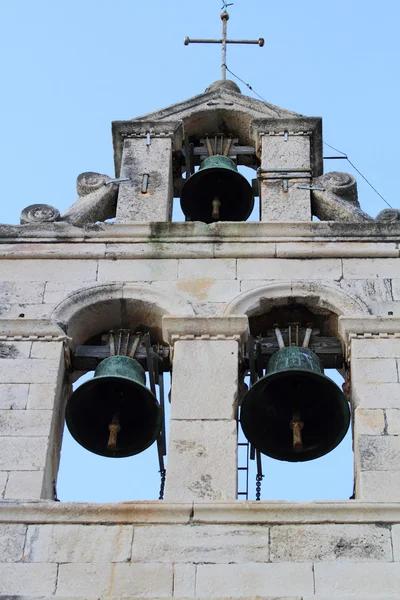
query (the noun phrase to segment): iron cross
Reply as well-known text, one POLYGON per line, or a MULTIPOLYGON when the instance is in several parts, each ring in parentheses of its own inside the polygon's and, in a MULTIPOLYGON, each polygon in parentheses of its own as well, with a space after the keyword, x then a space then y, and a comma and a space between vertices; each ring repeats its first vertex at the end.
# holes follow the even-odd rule
POLYGON ((229 14, 225 10, 221 15, 221 19, 223 24, 222 31, 222 39, 206 40, 208 39, 191 39, 187 36, 184 40, 184 44, 188 45, 191 43, 214 44, 222 44, 222 79, 226 81, 227 63, 226 65, 227 44, 256 44, 263 48, 265 42, 263 38, 261 38, 258 40, 227 40, 227 23, 229 19, 229 14))

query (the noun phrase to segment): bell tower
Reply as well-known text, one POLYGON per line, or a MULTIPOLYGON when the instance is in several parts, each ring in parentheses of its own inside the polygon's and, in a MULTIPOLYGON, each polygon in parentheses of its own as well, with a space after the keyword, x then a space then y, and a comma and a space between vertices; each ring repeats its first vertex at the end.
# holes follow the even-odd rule
POLYGON ((222 78, 197 96, 164 109, 112 125, 115 175, 84 172, 77 179, 78 198, 63 215, 53 205, 30 205, 22 212, 20 225, 1 225, 0 252, 0 598, 128 598, 312 600, 387 600, 400 597, 400 211, 383 211, 375 220, 360 208, 355 178, 344 172, 323 173, 322 122, 247 96, 227 77, 226 50, 228 43, 262 44, 262 40, 228 40, 228 14, 222 13, 222 40, 190 40, 184 43, 222 43, 222 78), (75 440, 88 450, 115 460, 137 454, 156 443, 162 483, 161 499, 104 504, 57 502, 55 490, 65 420, 75 440), (339 445, 350 426, 354 452, 354 495, 345 501, 272 502, 261 487, 263 455, 295 463, 317 459, 339 445), (238 485, 238 431, 258 469, 256 499, 238 485), (337 369, 345 378, 342 390, 327 376, 327 369, 337 369), (72 390, 72 385, 83 373, 94 370, 94 377, 72 390), (172 221, 173 206, 181 206, 182 219, 172 221), (243 176, 242 166, 253 169, 250 179, 243 176), (169 423, 165 415, 168 401, 171 405, 169 423), (170 372, 171 390, 165 387, 170 372))

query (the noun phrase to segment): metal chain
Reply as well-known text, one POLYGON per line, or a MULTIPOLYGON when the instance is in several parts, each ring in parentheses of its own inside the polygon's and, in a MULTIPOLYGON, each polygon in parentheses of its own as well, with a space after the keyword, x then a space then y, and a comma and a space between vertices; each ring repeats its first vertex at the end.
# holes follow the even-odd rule
POLYGON ((264 475, 258 475, 257 473, 256 478, 256 501, 261 501, 261 493, 262 481, 264 477, 264 475))
POLYGON ((164 499, 164 495, 166 476, 166 469, 159 471, 161 480, 160 487, 159 500, 163 500, 164 499))

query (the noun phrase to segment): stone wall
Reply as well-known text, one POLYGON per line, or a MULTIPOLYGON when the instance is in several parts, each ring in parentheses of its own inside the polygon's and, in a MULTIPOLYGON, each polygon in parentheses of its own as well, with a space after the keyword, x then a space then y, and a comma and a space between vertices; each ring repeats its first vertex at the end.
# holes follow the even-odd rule
MULTIPOLYGON (((46 226, 0 227, 0 594, 4 596, 97 598, 101 597, 254 598, 289 600, 355 600, 400 598, 400 295, 400 227, 395 224, 304 223, 176 224, 97 225, 84 229, 56 223, 46 226), (105 505, 60 504, 52 501, 58 461, 64 405, 71 386, 67 375, 69 351, 97 331, 119 323, 122 314, 135 326, 135 319, 147 319, 158 336, 174 346, 174 376, 178 383, 191 356, 206 355, 212 347, 226 404, 208 415, 210 421, 223 420, 234 438, 235 367, 245 333, 242 320, 289 298, 335 315, 351 371, 350 385, 354 411, 356 500, 332 503, 258 503, 234 501, 232 477, 219 497, 227 502, 197 502, 197 492, 175 501, 105 505)), ((202 410, 192 416, 173 388, 174 421, 195 428, 205 427, 202 410)), ((209 370, 206 359, 198 364, 199 386, 209 370)), ((231 471, 237 467, 228 455, 226 464, 231 471)), ((202 463, 189 457, 191 466, 202 463)))
POLYGON ((300 600, 323 599, 357 600, 398 598, 400 582, 400 505, 369 505, 356 502, 346 503, 287 504, 281 503, 218 503, 172 504, 155 502, 111 505, 49 505, 45 503, 25 505, 0 505, 0 593, 8 596, 97 598, 101 597, 180 598, 272 598, 300 600))

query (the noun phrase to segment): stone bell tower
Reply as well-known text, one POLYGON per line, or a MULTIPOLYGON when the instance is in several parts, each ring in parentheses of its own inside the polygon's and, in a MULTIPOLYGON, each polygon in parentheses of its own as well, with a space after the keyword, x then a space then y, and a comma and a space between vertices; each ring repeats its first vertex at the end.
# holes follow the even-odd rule
MULTIPOLYGON (((261 598, 287 600, 355 600, 400 598, 400 230, 399 211, 383 211, 376 221, 360 209, 355 178, 344 173, 323 173, 321 118, 309 118, 245 96, 232 81, 221 80, 193 99, 135 119, 113 123, 115 177, 86 172, 78 177, 78 200, 62 215, 50 205, 30 205, 23 212, 20 225, 0 226, 0 437, 0 597, 49 598, 261 598), (268 374, 268 365, 284 346, 299 355, 302 346, 312 352, 324 368, 340 368, 346 381, 340 403, 352 415, 355 497, 342 502, 275 502, 238 499, 237 472, 238 413, 268 374), (157 442, 161 467, 166 465, 165 500, 111 504, 59 503, 54 498, 65 411, 71 411, 72 382, 84 372, 122 357, 149 372, 150 391, 140 376, 107 370, 104 385, 98 370, 91 389, 107 390, 82 394, 71 421, 81 442, 97 453, 120 455, 141 435, 125 412, 122 397, 139 403, 150 394, 163 414, 162 375, 172 371, 171 412, 168 452, 162 421, 150 421, 149 436, 134 451, 157 442), (255 169, 252 185, 240 181, 236 168, 241 165, 255 169), (171 222, 173 200, 181 199, 186 221, 171 222), (255 197, 260 199, 259 222, 245 222, 255 197), (111 405, 109 414, 101 421, 97 416, 111 405)), ((283 386, 272 401, 266 391, 257 396, 257 417, 250 406, 248 417, 261 438, 253 440, 254 452, 270 452, 272 434, 278 458, 303 461, 302 449, 320 454, 331 450, 325 434, 337 416, 325 387, 312 397, 310 416, 303 402, 297 419, 283 386), (280 423, 281 407, 292 409, 284 427, 280 423), (313 442, 308 438, 312 418, 313 442)))

